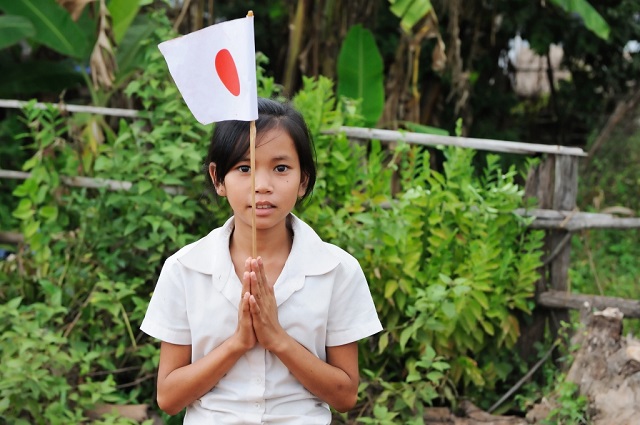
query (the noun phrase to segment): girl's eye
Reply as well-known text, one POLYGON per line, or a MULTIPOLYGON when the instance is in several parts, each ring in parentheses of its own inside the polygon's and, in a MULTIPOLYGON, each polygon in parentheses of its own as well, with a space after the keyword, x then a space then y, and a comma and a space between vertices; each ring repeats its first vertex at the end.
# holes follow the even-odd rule
POLYGON ((275 170, 278 172, 285 172, 290 168, 286 165, 279 165, 275 167, 275 170))
POLYGON ((244 165, 242 165, 238 167, 238 170, 243 173, 249 173, 250 171, 250 166, 244 165))

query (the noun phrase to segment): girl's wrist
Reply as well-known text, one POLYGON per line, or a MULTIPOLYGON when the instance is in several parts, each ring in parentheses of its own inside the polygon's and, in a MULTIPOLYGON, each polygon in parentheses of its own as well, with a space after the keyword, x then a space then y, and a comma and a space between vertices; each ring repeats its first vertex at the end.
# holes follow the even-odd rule
POLYGON ((292 343, 296 341, 283 330, 282 336, 276 338, 274 343, 268 348, 268 352, 269 351, 277 356, 280 356, 280 354, 290 351, 292 343))
POLYGON ((252 347, 251 345, 243 341, 243 340, 238 333, 234 333, 227 341, 229 345, 228 347, 230 351, 234 354, 241 356, 251 349, 252 347))

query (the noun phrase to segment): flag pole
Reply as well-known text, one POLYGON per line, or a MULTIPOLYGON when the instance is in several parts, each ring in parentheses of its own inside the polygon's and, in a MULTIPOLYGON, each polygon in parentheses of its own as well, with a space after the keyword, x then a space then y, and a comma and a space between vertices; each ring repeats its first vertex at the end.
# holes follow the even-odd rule
POLYGON ((250 159, 251 181, 251 190, 252 212, 252 257, 257 258, 256 212, 255 180, 255 153, 256 145, 255 147, 256 130, 255 121, 250 121, 250 159))
MULTIPOLYGON (((256 130, 255 121, 250 121, 250 159, 251 181, 251 191, 252 213, 252 258, 257 258, 257 242, 256 219, 256 208, 255 185, 255 148, 256 130)), ((247 17, 253 17, 254 15, 252 10, 248 10, 247 17)))

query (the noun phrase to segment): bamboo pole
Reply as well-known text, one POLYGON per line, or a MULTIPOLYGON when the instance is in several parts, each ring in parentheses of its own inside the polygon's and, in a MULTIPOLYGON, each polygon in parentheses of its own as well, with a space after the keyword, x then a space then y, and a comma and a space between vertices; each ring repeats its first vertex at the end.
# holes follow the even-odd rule
MULTIPOLYGON (((106 188, 111 191, 123 190, 127 191, 131 189, 133 185, 132 182, 108 179, 84 177, 80 176, 66 176, 62 175, 60 179, 64 185, 74 187, 99 189, 100 188, 106 188)), ((27 180, 31 175, 31 173, 19 171, 0 169, 0 178, 14 179, 19 180, 27 180)), ((172 186, 162 186, 161 188, 167 193, 171 195, 176 195, 184 193, 184 189, 182 187, 172 186)))
POLYGON ((558 154, 582 157, 588 155, 580 148, 555 145, 549 145, 486 139, 446 136, 379 129, 352 127, 343 127, 338 129, 324 132, 329 134, 339 132, 343 132, 349 137, 368 140, 375 139, 382 141, 402 141, 413 144, 432 146, 444 145, 449 146, 455 146, 487 151, 530 155, 538 153, 558 154))
MULTIPOLYGON (((127 118, 147 118, 138 110, 115 108, 99 107, 94 106, 59 103, 47 103, 37 102, 33 106, 38 109, 43 109, 52 108, 67 112, 86 113, 127 118)), ((29 102, 25 101, 6 99, 0 99, 0 107, 5 108, 23 109, 29 102)))
POLYGON ((250 151, 251 185, 252 218, 252 257, 257 259, 257 242, 256 219, 256 207, 255 184, 255 148, 256 130, 255 121, 250 121, 250 151))

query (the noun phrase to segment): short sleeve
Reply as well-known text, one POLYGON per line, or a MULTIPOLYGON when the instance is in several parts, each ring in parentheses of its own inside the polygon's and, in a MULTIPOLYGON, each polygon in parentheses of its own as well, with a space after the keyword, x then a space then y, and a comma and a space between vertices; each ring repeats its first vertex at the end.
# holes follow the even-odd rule
POLYGON ((144 318, 140 328, 144 332, 153 337, 166 342, 182 345, 188 345, 192 344, 190 327, 187 314, 184 284, 180 270, 180 264, 171 256, 164 264, 144 318))
POLYGON ((348 256, 347 261, 342 261, 339 267, 333 293, 332 292, 327 328, 326 346, 335 346, 347 344, 375 334, 383 329, 378 316, 364 273, 355 258, 348 256))

